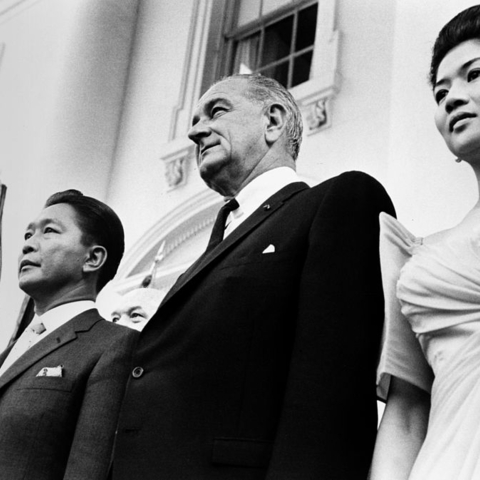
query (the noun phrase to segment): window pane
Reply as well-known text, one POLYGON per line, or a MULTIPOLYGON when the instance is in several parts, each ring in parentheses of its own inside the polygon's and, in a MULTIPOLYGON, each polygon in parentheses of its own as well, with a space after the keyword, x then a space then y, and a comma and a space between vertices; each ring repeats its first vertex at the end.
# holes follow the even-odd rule
POLYGON ((288 88, 288 74, 289 62, 287 61, 280 64, 262 69, 260 71, 263 75, 274 78, 287 88, 288 88))
POLYGON ((257 68, 258 62, 258 54, 260 39, 260 34, 258 33, 237 42, 234 61, 233 73, 252 73, 257 68))
POLYGON ((262 15, 265 15, 285 5, 289 4, 293 0, 263 0, 263 8, 262 15))
POLYGON ((265 35, 261 65, 263 66, 288 56, 290 52, 293 28, 293 16, 288 17, 271 25, 265 29, 265 35))
POLYGON ((316 25, 317 15, 317 4, 315 4, 299 12, 297 30, 297 35, 296 42, 295 51, 299 51, 305 48, 314 44, 315 40, 316 25))
POLYGON ((261 4, 261 0, 241 0, 237 22, 237 27, 243 26, 249 22, 253 21, 258 19, 261 13, 260 10, 261 4))
POLYGON ((312 60, 312 56, 313 52, 310 51, 297 57, 294 60, 292 83, 291 87, 292 87, 301 83, 308 81, 310 77, 310 72, 312 60))

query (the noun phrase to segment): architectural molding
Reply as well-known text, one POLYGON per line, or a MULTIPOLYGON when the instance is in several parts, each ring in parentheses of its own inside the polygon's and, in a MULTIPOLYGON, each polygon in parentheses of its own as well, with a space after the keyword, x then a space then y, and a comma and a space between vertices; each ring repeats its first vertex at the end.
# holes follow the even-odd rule
POLYGON ((330 125, 329 102, 329 98, 325 97, 318 100, 314 103, 310 105, 308 113, 306 117, 307 125, 309 133, 314 133, 330 125))
POLYGON ((191 21, 190 26, 184 65, 182 76, 182 82, 179 96, 177 104, 172 113, 170 124, 170 129, 169 140, 171 141, 185 136, 189 126, 193 108, 200 95, 204 66, 204 62, 207 48, 208 36, 213 0, 196 0, 192 5, 191 21))
POLYGON ((336 0, 319 0, 318 5, 318 12, 314 54, 312 64, 312 74, 310 80, 292 88, 291 92, 298 104, 304 117, 308 135, 319 132, 331 125, 331 116, 330 112, 332 100, 339 89, 339 84, 337 71, 339 44, 339 33, 335 27, 335 18, 336 0))
POLYGON ((170 288, 178 276, 196 259, 206 246, 207 237, 222 203, 222 199, 216 192, 206 189, 180 205, 162 218, 146 232, 138 242, 128 251, 123 260, 114 282, 114 288, 119 293, 124 293, 129 290, 140 286, 144 277, 150 273, 160 248, 162 248, 162 260, 158 263, 155 277, 152 282, 157 289, 170 288), (205 238, 205 245, 195 240, 205 238), (182 250, 181 255, 177 253, 182 250))
POLYGON ((185 184, 187 180, 188 167, 190 163, 195 157, 195 146, 186 136, 185 138, 174 140, 162 146, 161 150, 164 154, 159 158, 164 164, 164 169, 165 181, 167 186, 167 190, 173 190, 185 184))
POLYGON ((163 146, 160 150, 165 153, 160 157, 164 164, 165 179, 168 190, 172 190, 186 184, 188 167, 190 162, 195 156, 195 145, 187 138, 179 140, 175 140, 163 146))
POLYGON ((208 37, 213 0, 196 0, 192 5, 191 19, 181 85, 177 104, 173 110, 170 122, 169 142, 161 147, 161 151, 164 152, 160 158, 164 163, 165 171, 165 178, 168 190, 172 190, 185 184, 187 180, 187 173, 189 164, 194 156, 194 146, 186 137, 194 107, 200 95, 208 37))

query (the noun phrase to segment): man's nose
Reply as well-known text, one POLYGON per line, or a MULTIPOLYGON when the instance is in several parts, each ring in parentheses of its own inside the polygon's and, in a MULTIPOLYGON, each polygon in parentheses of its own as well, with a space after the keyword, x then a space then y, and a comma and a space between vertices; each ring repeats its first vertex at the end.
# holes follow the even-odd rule
POLYGON ((37 242, 33 235, 28 238, 24 240, 24 243, 22 249, 22 253, 25 254, 29 253, 36 250, 38 246, 37 242))
POLYGON ((191 126, 187 134, 190 140, 191 140, 195 143, 198 143, 202 137, 208 136, 210 133, 210 128, 202 121, 200 120, 191 126))

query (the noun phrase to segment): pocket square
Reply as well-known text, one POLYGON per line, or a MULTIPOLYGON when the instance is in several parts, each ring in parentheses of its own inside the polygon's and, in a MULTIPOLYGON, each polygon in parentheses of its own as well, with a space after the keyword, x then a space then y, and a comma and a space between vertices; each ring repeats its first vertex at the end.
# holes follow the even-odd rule
POLYGON ((262 253, 262 254, 273 253, 275 252, 275 246, 272 244, 271 244, 267 247, 266 247, 262 253))
POLYGON ((64 366, 61 365, 54 367, 46 367, 42 368, 36 376, 39 377, 45 376, 52 377, 62 377, 63 375, 63 367, 64 366))

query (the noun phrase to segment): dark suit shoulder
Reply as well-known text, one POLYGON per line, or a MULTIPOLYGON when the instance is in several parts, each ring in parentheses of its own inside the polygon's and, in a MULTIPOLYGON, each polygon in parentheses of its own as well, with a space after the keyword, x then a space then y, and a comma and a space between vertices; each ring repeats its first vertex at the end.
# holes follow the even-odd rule
POLYGON ((389 198, 388 194, 382 184, 376 179, 367 173, 359 171, 348 171, 326 180, 310 189, 315 192, 330 193, 339 193, 343 196, 348 197, 368 196, 372 195, 387 198, 389 198))
POLYGON ((139 332, 128 327, 121 325, 116 324, 112 322, 108 321, 101 316, 100 319, 94 326, 94 328, 106 335, 117 338, 124 337, 139 337, 139 332))
POLYGON ((384 190, 384 187, 380 183, 380 182, 370 175, 364 172, 358 171, 349 171, 340 174, 334 177, 332 177, 311 188, 314 190, 323 190, 333 188, 342 188, 348 185, 356 184, 360 185, 364 185, 368 187, 375 188, 380 188, 384 190))
POLYGON ((137 331, 123 325, 119 325, 110 321, 109 321, 102 317, 99 317, 102 319, 98 322, 101 326, 109 331, 116 332, 122 332, 123 335, 127 332, 129 333, 126 334, 138 332, 137 331))
POLYGON ((138 332, 127 327, 115 324, 102 317, 96 309, 91 309, 79 315, 71 320, 71 321, 76 332, 91 331, 103 338, 113 340, 120 338, 137 338, 139 334, 138 332))
POLYGON ((313 187, 300 192, 298 196, 304 199, 304 203, 314 204, 320 208, 333 207, 339 214, 342 209, 342 205, 348 212, 372 210, 372 214, 377 215, 380 211, 384 211, 395 217, 395 210, 388 194, 386 190, 380 182, 370 175, 360 171, 349 171, 331 178, 313 187))

